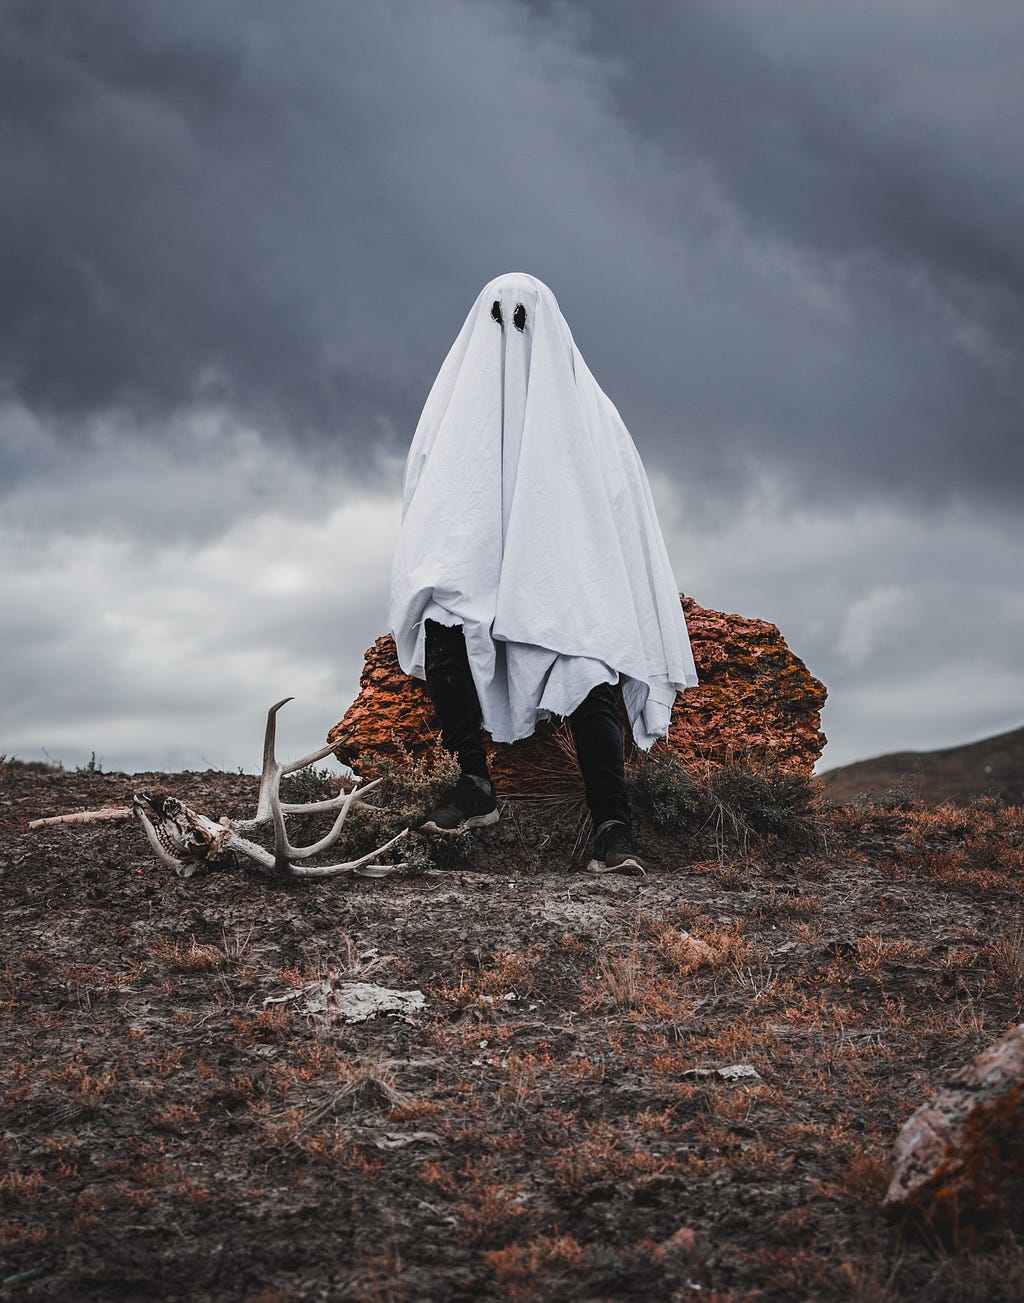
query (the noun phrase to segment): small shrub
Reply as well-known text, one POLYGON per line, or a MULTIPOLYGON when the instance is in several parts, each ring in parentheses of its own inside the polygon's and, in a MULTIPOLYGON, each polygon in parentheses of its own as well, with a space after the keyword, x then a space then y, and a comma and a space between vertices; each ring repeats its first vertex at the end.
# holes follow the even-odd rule
POLYGON ((487 1250, 483 1255, 483 1261, 493 1272, 501 1296, 513 1303, 531 1303, 545 1292, 544 1285, 550 1285, 552 1274, 561 1271, 573 1275, 585 1260, 587 1251, 573 1236, 561 1235, 556 1232, 553 1236, 539 1236, 525 1243, 514 1242, 503 1248, 487 1250))
POLYGON ((340 775, 333 773, 326 767, 308 766, 282 779, 280 790, 282 801, 287 804, 305 804, 330 799, 338 794, 341 782, 340 775))
POLYGON ((799 823, 811 814, 814 795, 812 785, 802 774, 740 762, 726 765, 711 774, 709 788, 713 798, 723 806, 740 822, 756 833, 763 835, 781 836, 793 833, 799 823))
POLYGON ((224 963, 226 958, 224 952, 215 946, 198 943, 192 934, 188 943, 175 939, 159 938, 150 946, 150 953, 166 962, 170 967, 188 971, 213 971, 220 968, 224 963))
POLYGON ((455 785, 459 777, 458 760, 437 744, 420 755, 413 755, 405 746, 399 746, 395 754, 390 756, 360 755, 356 764, 357 770, 381 781, 375 797, 381 804, 425 814, 447 789, 455 785))
POLYGON ((393 1062, 378 1055, 343 1064, 339 1071, 341 1085, 317 1113, 329 1112, 336 1115, 344 1109, 353 1112, 360 1109, 388 1111, 408 1101, 407 1094, 398 1088, 391 1066, 393 1062))
MULTIPOLYGON (((458 782, 459 768, 456 758, 437 745, 417 757, 401 746, 395 756, 360 755, 355 764, 356 771, 380 780, 380 785, 361 803, 353 807, 346 828, 346 852, 354 857, 364 854, 389 840, 404 828, 416 829, 444 793, 458 782)), ((400 863, 412 872, 432 867, 448 868, 466 863, 473 852, 474 838, 470 831, 441 838, 408 838, 394 849, 400 863)))
POLYGON ((850 803, 854 808, 866 811, 899 812, 913 810, 916 800, 916 780, 912 774, 903 774, 888 784, 880 794, 871 789, 857 795, 850 803))
POLYGON ((631 765, 633 797, 639 811, 646 815, 657 831, 676 834, 691 831, 698 821, 702 804, 699 790, 682 765, 674 756, 663 754, 640 753, 631 765))
POLYGON ((979 814, 1001 816, 1007 807, 1007 802, 1003 794, 998 791, 990 790, 972 797, 968 804, 968 809, 979 814))
POLYGON ((712 834, 719 854, 730 844, 745 850, 750 837, 780 839, 790 845, 808 845, 815 827, 815 791, 812 781, 802 774, 743 757, 713 769, 709 764, 706 775, 699 777, 690 772, 671 754, 639 754, 630 761, 633 796, 638 813, 650 821, 656 830, 666 834, 683 835, 696 842, 705 832, 712 834))

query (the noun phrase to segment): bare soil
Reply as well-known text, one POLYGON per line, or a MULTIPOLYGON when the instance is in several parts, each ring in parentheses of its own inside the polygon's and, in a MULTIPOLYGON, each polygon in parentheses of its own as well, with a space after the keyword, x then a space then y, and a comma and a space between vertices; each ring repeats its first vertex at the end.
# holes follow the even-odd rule
POLYGON ((892 1143, 902 1123, 948 1074, 1021 1019, 1024 973, 1021 903, 1024 813, 986 802, 970 809, 823 808, 813 846, 792 850, 776 842, 692 846, 639 829, 651 870, 643 879, 587 875, 565 810, 535 802, 505 802, 502 822, 480 835, 468 866, 383 879, 279 884, 241 866, 181 880, 153 858, 134 823, 26 828, 33 817, 127 802, 133 789, 163 785, 214 816, 251 814, 257 779, 216 773, 135 776, 39 770, 12 764, 0 786, 0 890, 4 904, 0 998, 0 1295, 17 1299, 382 1300, 1018 1300, 1024 1293, 1024 1253, 1018 1227, 995 1227, 945 1246, 882 1215, 892 1143), (423 1011, 348 1025, 340 1016, 303 1014, 300 1000, 266 1003, 321 977, 423 992, 423 1011))

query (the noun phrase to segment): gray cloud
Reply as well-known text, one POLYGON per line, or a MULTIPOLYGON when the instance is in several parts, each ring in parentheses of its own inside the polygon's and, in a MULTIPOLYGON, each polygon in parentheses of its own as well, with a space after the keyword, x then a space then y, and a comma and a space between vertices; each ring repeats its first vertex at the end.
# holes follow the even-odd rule
MULTIPOLYGON (((589 5, 588 47, 622 53, 615 105, 639 136, 659 143, 679 176, 706 175, 756 266, 779 253, 779 272, 798 267, 818 285, 832 312, 792 288, 778 299, 752 274, 742 296, 752 322, 730 330, 715 352, 692 339, 692 354, 708 378, 697 386, 712 424, 754 453, 758 444, 741 427, 770 439, 774 464, 802 462, 820 491, 829 471, 843 471, 858 493, 885 485, 904 496, 936 499, 955 491, 1015 505, 1021 486, 1022 390, 1014 362, 1024 341, 1023 177, 1016 161, 1024 113, 1016 53, 1024 36, 1024 14, 1013 4, 894 6, 879 2, 842 8, 797 0, 766 6, 747 0, 680 6, 658 0, 642 5, 645 23, 608 0, 589 5), (746 413, 722 393, 730 371, 751 405, 746 413)), ((696 297, 703 313, 711 294, 696 297)))
POLYGON ((840 512, 813 501, 796 508, 770 483, 712 532, 696 526, 681 509, 670 479, 654 479, 655 496, 680 585, 704 605, 768 619, 779 626, 791 647, 830 690, 822 725, 830 740, 822 762, 829 767, 886 751, 949 746, 1024 724, 1024 602, 1019 579, 1019 558, 1024 552, 1024 523, 997 516, 982 517, 960 506, 926 513, 878 503, 840 512))
MULTIPOLYGON (((365 647, 384 628, 388 570, 399 514, 398 494, 353 494, 338 471, 324 487, 321 509, 304 469, 282 459, 275 464, 286 508, 247 492, 247 477, 262 479, 275 451, 264 445, 252 448, 234 490, 250 507, 218 532, 149 542, 140 527, 90 535, 80 527, 51 538, 29 528, 30 515, 50 513, 45 496, 30 495, 19 527, 0 531, 5 686, 1 751, 33 759, 48 753, 69 765, 86 763, 93 751, 108 768, 256 767, 264 710, 274 699, 293 694, 281 753, 310 751, 354 697, 365 647)), ((830 690, 823 723, 830 740, 824 763, 837 764, 886 750, 950 745, 1024 723, 1024 608, 1018 576, 1024 526, 955 509, 929 515, 873 505, 843 514, 812 503, 794 511, 783 494, 768 487, 711 530, 692 521, 668 475, 655 474, 653 488, 680 586, 705 605, 769 619, 830 690)), ((84 517, 100 514, 118 454, 113 447, 79 503, 84 517)), ((168 451, 155 451, 152 471, 170 484, 169 500, 186 503, 188 482, 168 451)))
POLYGON ((623 414, 655 479, 680 585, 706 604, 773 618, 832 691, 826 718, 834 763, 892 746, 945 744, 1017 723, 1022 684, 1019 510, 1022 484, 1024 181, 1018 162, 1024 107, 1017 64, 1024 16, 1012 1, 828 7, 811 0, 643 0, 627 8, 610 0, 374 0, 107 1, 0 0, 0 547, 8 700, 0 749, 133 764, 248 763, 268 700, 295 691, 296 751, 352 696, 363 648, 382 626, 400 464, 428 386, 480 285, 502 270, 527 269, 552 285, 588 362, 623 414))
MULTIPOLYGON (((398 497, 348 493, 341 475, 330 486, 335 505, 321 512, 284 511, 276 501, 256 505, 214 534, 148 542, 143 532, 45 534, 26 527, 0 528, 0 606, 3 611, 4 702, 0 751, 33 760, 47 754, 69 766, 85 763, 93 751, 107 768, 258 768, 266 707, 287 694, 296 697, 283 722, 282 754, 312 751, 355 696, 365 648, 385 623, 388 572, 399 513, 398 497)), ((158 449, 153 470, 172 481, 178 470, 158 449)), ((100 474, 83 497, 106 494, 100 474)), ((248 463, 257 474, 270 453, 265 450, 248 463)), ((184 503, 188 486, 182 483, 173 497, 184 503)), ((282 482, 290 477, 283 461, 276 468, 282 482)))
POLYGON ((1014 58, 1024 20, 1010 3, 914 10, 874 3, 843 12, 795 0, 766 9, 747 0, 679 6, 648 0, 638 21, 619 6, 443 0, 429 6, 308 1, 286 8, 268 1, 80 6, 6 2, 2 8, 0 165, 4 174, 5 313, 0 328, 0 371, 8 396, 80 437, 83 416, 121 411, 146 428, 160 428, 169 414, 214 402, 315 458, 343 456, 359 475, 374 477, 376 450, 402 447, 433 374, 480 282, 519 265, 551 282, 594 370, 621 407, 648 456, 726 498, 749 476, 783 467, 797 494, 889 494, 934 502, 956 496, 1007 505, 1021 486, 1021 248, 1022 184, 1015 157, 1024 117, 1014 58))

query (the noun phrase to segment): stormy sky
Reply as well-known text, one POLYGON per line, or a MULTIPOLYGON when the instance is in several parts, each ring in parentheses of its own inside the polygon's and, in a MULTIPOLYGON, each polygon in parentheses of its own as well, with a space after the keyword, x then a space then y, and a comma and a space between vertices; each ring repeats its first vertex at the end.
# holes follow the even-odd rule
POLYGON ((311 751, 354 696, 364 648, 383 630, 404 455, 429 385, 482 284, 502 271, 528 271, 551 285, 589 365, 622 414, 647 466, 679 586, 706 606, 770 619, 828 688, 826 767, 893 749, 947 746, 1024 724, 1024 588, 1022 582, 1024 255, 1023 9, 1016 0, 866 0, 843 6, 800 0, 182 0, 0 0, 0 597, 3 676, 0 752, 110 768, 256 768, 266 706, 286 694, 297 697, 282 717, 282 753, 311 751))

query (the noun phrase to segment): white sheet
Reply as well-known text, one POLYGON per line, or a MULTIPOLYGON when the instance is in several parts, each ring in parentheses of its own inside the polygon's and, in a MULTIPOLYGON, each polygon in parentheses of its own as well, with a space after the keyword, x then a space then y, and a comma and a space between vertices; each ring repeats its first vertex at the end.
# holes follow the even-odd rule
POLYGON ((594 380, 548 287, 528 275, 510 274, 492 281, 481 292, 430 390, 410 448, 404 481, 403 519, 392 571, 389 621, 404 672, 424 678, 424 621, 463 625, 485 726, 496 742, 509 742, 532 734, 538 719, 568 715, 598 682, 620 682, 635 741, 645 749, 667 733, 675 693, 698 682, 676 585, 639 455, 616 409, 594 380), (517 330, 514 319, 518 304, 526 310, 525 328, 517 330), (491 317, 497 301, 504 324, 491 317))

